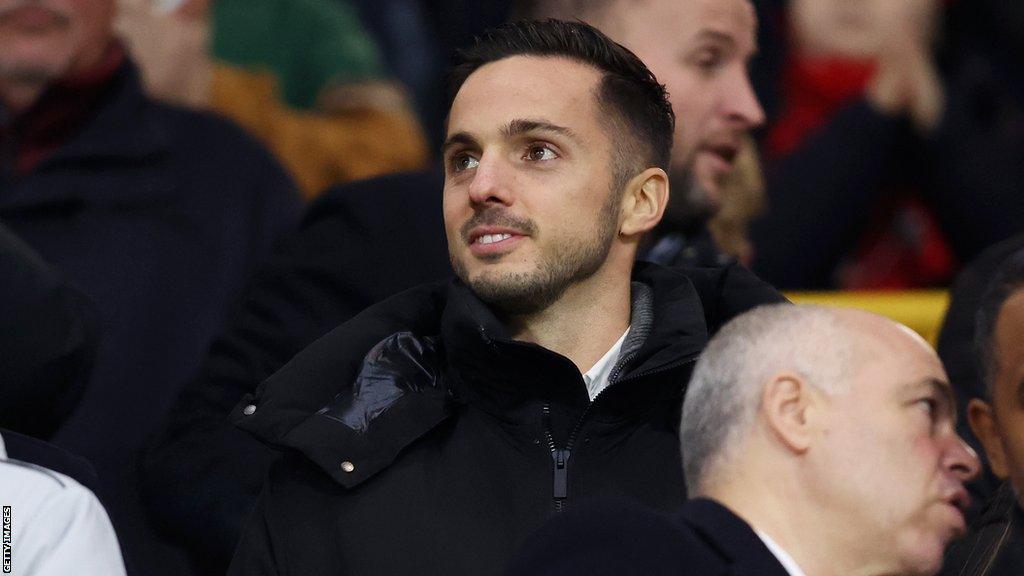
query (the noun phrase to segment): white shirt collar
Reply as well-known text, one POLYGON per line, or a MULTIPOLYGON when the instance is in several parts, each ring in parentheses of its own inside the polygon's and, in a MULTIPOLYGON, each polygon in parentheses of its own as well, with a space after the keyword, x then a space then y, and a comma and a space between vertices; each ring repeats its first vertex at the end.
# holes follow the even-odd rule
POLYGON ((793 558, 772 539, 767 534, 755 529, 757 535, 782 565, 786 571, 791 576, 807 576, 793 558))
POLYGON ((621 336, 595 365, 582 376, 587 388, 590 400, 592 401, 608 386, 611 373, 619 357, 623 343, 629 332, 629 326, 621 336))

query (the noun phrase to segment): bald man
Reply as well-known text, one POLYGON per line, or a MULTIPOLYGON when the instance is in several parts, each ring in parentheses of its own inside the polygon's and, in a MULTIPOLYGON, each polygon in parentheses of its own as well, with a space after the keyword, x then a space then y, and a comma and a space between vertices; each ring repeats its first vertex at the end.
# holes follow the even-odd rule
POLYGON ((806 576, 907 574, 932 575, 940 569, 945 545, 965 531, 963 512, 969 501, 963 483, 978 473, 978 459, 956 434, 954 404, 944 369, 932 349, 909 329, 869 313, 800 306, 765 306, 742 315, 725 326, 711 342, 696 367, 686 395, 680 432, 688 491, 695 498, 672 516, 662 516, 621 504, 564 515, 535 535, 510 570, 512 574, 743 574, 806 576))

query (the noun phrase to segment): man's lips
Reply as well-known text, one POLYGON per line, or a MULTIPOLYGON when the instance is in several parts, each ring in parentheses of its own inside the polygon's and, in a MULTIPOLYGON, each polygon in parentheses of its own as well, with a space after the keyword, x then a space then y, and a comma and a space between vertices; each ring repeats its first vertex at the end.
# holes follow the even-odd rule
POLYGON ((971 504, 971 498, 966 488, 960 487, 955 492, 945 499, 947 503, 959 509, 962 513, 966 513, 971 504))
POLYGON ((503 227, 482 226, 474 228, 467 234, 467 239, 471 252, 476 255, 494 255, 507 252, 525 236, 521 231, 503 227))
POLYGON ((67 25, 68 18, 63 15, 48 9, 34 6, 24 6, 0 12, 0 20, 26 30, 42 30, 57 26, 67 25))
POLYGON ((725 164, 729 166, 733 165, 739 152, 739 147, 731 144, 714 144, 705 146, 700 149, 701 152, 715 157, 719 159, 725 164))
POLYGON ((962 536, 966 531, 966 517, 965 515, 971 504, 971 499, 965 488, 961 487, 953 493, 943 499, 944 504, 952 508, 958 519, 956 529, 957 537, 962 536))

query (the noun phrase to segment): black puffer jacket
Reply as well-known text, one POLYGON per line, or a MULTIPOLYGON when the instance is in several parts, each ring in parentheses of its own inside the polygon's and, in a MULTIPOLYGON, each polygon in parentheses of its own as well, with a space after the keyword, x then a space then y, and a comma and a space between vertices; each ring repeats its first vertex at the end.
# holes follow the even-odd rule
POLYGON ((694 362, 710 336, 726 320, 751 307, 784 299, 741 267, 684 272, 639 264, 634 277, 631 328, 607 389, 591 404, 578 368, 566 358, 534 344, 512 341, 496 317, 463 285, 431 285, 406 292, 364 312, 309 347, 240 404, 232 416, 239 425, 271 444, 292 449, 274 468, 232 564, 231 574, 497 574, 525 537, 559 508, 597 497, 627 497, 659 509, 675 509, 685 498, 677 434, 680 400, 694 362))

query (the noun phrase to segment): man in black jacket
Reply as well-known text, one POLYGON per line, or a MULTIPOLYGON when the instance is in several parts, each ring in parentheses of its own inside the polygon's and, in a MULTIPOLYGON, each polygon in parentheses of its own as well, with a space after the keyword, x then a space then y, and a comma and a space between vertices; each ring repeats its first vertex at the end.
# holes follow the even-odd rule
POLYGON ((1007 576, 1021 573, 1024 562, 1024 427, 1024 281, 1024 252, 1019 249, 1004 261, 982 297, 978 306, 975 339, 980 371, 980 379, 985 385, 979 396, 971 399, 968 405, 968 418, 971 427, 984 448, 993 475, 1003 483, 981 512, 968 538, 951 550, 946 573, 968 576, 1007 576))
POLYGON ((682 385, 710 333, 726 319, 747 308, 782 298, 738 267, 685 273, 634 263, 638 240, 660 220, 669 193, 665 168, 672 139, 672 114, 663 89, 637 58, 585 24, 553 22, 509 24, 486 35, 456 69, 445 151, 444 221, 457 282, 414 289, 371 308, 306 349, 235 409, 234 420, 265 441, 290 450, 273 470, 231 566, 233 574, 313 574, 496 573, 522 539, 557 510, 596 496, 620 495, 662 508, 679 505, 685 497, 675 431, 682 385))
POLYGON ((88 459, 98 471, 100 487, 128 561, 146 576, 188 574, 188 558, 158 533, 145 514, 137 488, 136 459, 145 438, 166 413, 186 377, 193 373, 255 262, 262 260, 275 239, 293 226, 300 204, 289 177, 267 152, 233 124, 214 116, 156 103, 143 92, 138 71, 113 32, 115 0, 54 0, 49 2, 0 0, 0 221, 85 294, 95 307, 99 335, 91 374, 76 408, 50 439, 59 446, 88 459))
MULTIPOLYGON (((393 175, 338 187, 323 194, 309 209, 298 231, 281 243, 252 280, 242 306, 209 351, 203 367, 185 387, 159 435, 151 443, 142 467, 147 502, 155 517, 177 537, 186 540, 209 574, 223 575, 267 471, 277 454, 229 424, 226 417, 235 403, 309 344, 372 304, 422 283, 452 278, 441 211, 443 176, 437 171, 393 175)), ((570 19, 579 18, 600 29, 613 25, 610 35, 648 59, 660 80, 670 86, 673 108, 687 128, 676 130, 672 156, 678 169, 670 202, 687 204, 685 190, 694 149, 716 148, 751 126, 759 112, 751 109, 746 65, 754 49, 754 23, 747 0, 647 1, 644 10, 635 10, 632 1, 542 0, 524 13, 549 16, 559 6, 570 5, 570 19), (654 25, 674 26, 680 37, 666 44, 648 29, 654 25), (707 66, 713 63, 724 71, 708 76, 707 66), (676 56, 681 53, 688 55, 683 65, 676 56)), ((690 238, 665 254, 671 266, 704 267, 724 265, 717 250, 704 250, 712 244, 690 238)), ((713 150, 701 153, 704 165, 718 165, 713 150)), ((679 229, 667 216, 657 228, 679 229)))
POLYGON ((889 320, 865 312, 801 306, 763 306, 730 322, 713 338, 695 368, 684 401, 680 433, 686 482, 693 499, 671 517, 627 508, 582 511, 556 519, 534 536, 510 568, 511 575, 688 574, 707 576, 734 574, 793 576, 885 575, 926 576, 939 571, 944 547, 965 529, 963 511, 969 502, 963 483, 979 471, 977 457, 956 434, 954 398, 938 356, 919 336, 889 320))

